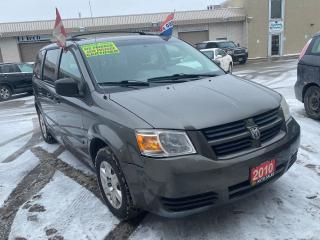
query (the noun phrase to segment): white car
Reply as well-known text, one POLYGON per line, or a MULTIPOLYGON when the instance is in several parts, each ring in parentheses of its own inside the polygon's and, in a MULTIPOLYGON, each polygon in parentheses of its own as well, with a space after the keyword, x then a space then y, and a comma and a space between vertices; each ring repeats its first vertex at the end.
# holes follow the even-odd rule
POLYGON ((212 49, 207 49, 199 50, 203 53, 209 58, 219 65, 223 70, 227 72, 232 73, 233 65, 233 61, 231 56, 227 54, 224 50, 217 48, 210 48, 212 49))

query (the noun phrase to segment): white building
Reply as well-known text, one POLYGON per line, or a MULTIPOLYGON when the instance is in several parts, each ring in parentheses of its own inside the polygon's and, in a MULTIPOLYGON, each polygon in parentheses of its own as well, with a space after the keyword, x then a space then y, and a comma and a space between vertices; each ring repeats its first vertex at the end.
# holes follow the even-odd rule
MULTIPOLYGON (((176 12, 174 35, 192 44, 207 40, 226 39, 231 40, 243 46, 247 46, 246 14, 244 8, 231 8, 211 7, 210 10, 176 12)), ((44 46, 50 43, 54 23, 53 19, 48 21, 41 21, 6 23, 0 23, 0 62, 27 62, 34 61, 36 52, 44 46)), ((136 30, 149 31, 157 31, 159 27, 159 23, 167 17, 168 13, 155 13, 153 14, 131 15, 90 18, 74 19, 67 19, 63 20, 66 29, 69 35, 85 31, 107 31, 111 30, 132 31, 136 30)))

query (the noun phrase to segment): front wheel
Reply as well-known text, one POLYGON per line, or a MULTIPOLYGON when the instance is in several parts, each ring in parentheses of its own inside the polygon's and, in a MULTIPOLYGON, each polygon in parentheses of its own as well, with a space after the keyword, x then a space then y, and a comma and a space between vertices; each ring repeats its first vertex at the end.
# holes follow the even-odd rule
POLYGON ((304 97, 304 104, 306 112, 309 117, 313 119, 320 120, 320 88, 316 86, 312 86, 307 89, 305 94, 304 97))
POLYGON ((245 59, 239 62, 241 64, 246 64, 247 60, 248 59, 245 59))
POLYGON ((57 142, 48 130, 48 128, 44 119, 43 114, 39 111, 37 111, 39 122, 40 128, 42 135, 42 136, 45 142, 49 144, 53 144, 57 142))
POLYGON ((11 90, 8 86, 4 85, 2 86, 0 86, 0 100, 4 101, 10 99, 12 95, 12 91, 11 90))
POLYGON ((131 219, 137 216, 141 213, 140 210, 134 207, 132 201, 128 186, 125 179, 124 175, 114 154, 106 147, 98 151, 96 159, 96 170, 98 178, 98 182, 101 194, 106 204, 112 213, 119 218, 124 220, 131 219))

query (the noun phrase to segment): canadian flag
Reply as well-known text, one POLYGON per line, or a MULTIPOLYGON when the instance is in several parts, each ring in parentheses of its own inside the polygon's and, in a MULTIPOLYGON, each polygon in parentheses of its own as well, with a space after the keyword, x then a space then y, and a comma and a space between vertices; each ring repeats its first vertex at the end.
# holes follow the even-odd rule
POLYGON ((60 14, 57 8, 56 9, 56 17, 55 24, 53 32, 53 36, 54 40, 56 40, 57 43, 60 47, 65 48, 66 46, 66 41, 67 35, 64 27, 62 21, 60 14))

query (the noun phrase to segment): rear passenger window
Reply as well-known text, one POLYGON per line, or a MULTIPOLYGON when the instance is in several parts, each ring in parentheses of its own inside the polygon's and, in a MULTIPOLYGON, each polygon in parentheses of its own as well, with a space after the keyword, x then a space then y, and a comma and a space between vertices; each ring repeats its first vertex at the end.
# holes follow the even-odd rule
POLYGON ((69 50, 68 52, 64 52, 62 55, 61 60, 59 71, 59 79, 66 78, 71 78, 80 82, 82 78, 81 73, 78 66, 76 61, 73 55, 69 50))
POLYGON ((40 51, 37 55, 34 68, 34 74, 36 78, 41 79, 42 71, 41 72, 41 67, 44 56, 45 51, 40 51))
POLYGON ((311 49, 311 54, 320 55, 320 37, 318 37, 314 40, 313 45, 311 49))
POLYGON ((18 65, 12 64, 5 64, 7 65, 3 65, 2 68, 1 72, 4 73, 13 73, 20 72, 20 71, 17 66, 18 65))
POLYGON ((56 80, 56 73, 55 71, 57 66, 58 60, 60 56, 61 50, 59 49, 55 49, 53 50, 48 50, 46 54, 43 71, 43 79, 44 81, 53 82, 56 80))
POLYGON ((26 73, 32 73, 33 71, 33 69, 31 65, 27 64, 19 64, 18 66, 21 72, 26 73))

